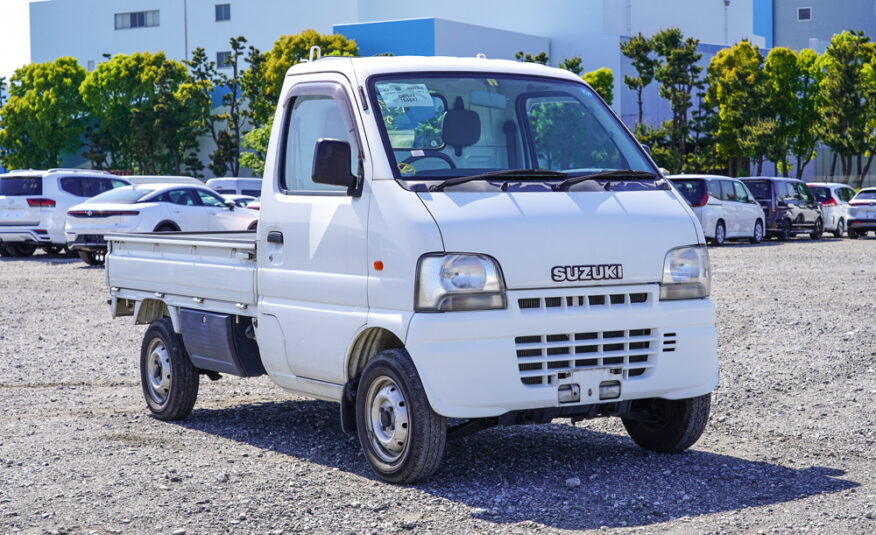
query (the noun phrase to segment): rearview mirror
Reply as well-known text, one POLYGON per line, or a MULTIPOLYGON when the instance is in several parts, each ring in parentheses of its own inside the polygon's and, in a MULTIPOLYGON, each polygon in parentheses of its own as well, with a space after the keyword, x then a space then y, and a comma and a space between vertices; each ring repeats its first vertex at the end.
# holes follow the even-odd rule
POLYGON ((355 188, 358 178, 350 172, 351 154, 351 148, 349 142, 336 139, 319 139, 317 143, 313 161, 312 176, 313 182, 350 188, 355 188))

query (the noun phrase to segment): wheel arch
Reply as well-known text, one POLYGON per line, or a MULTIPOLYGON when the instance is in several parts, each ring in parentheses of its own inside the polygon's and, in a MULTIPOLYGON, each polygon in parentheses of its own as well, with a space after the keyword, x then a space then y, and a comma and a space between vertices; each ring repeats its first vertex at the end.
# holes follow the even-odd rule
POLYGON ((369 327, 359 333, 352 345, 345 366, 345 376, 348 381, 353 380, 360 376, 368 362, 381 352, 390 349, 404 349, 404 344, 397 335, 385 327, 369 327))
POLYGON ((164 301, 157 299, 145 299, 135 304, 133 315, 135 325, 145 324, 148 325, 162 318, 169 318, 173 326, 174 332, 179 333, 181 332, 178 310, 174 307, 168 307, 164 301))
POLYGON ((176 231, 180 231, 181 229, 177 223, 172 220, 166 219, 157 223, 153 228, 153 232, 156 232, 160 227, 165 226, 170 226, 176 229, 176 231))

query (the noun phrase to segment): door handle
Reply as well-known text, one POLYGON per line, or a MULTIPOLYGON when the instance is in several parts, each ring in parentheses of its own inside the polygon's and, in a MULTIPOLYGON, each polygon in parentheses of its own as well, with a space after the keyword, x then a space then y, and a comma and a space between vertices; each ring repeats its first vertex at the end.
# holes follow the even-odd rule
POLYGON ((269 243, 284 244, 284 238, 282 232, 276 231, 270 231, 267 235, 267 240, 269 243))

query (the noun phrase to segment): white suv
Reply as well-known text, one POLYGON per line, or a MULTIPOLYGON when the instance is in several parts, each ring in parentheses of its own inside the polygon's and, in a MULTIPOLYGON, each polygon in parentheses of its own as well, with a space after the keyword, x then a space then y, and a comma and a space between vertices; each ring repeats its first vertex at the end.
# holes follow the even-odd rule
POLYGON ((764 214, 761 206, 744 183, 739 180, 724 176, 704 175, 670 175, 668 177, 677 190, 685 197, 701 224, 705 237, 716 245, 722 245, 727 239, 747 239, 753 243, 760 243, 764 236, 764 214))
POLYGON ((105 191, 130 184, 128 180, 103 171, 67 169, 52 169, 45 171, 31 170, 14 172, 0 175, 0 255, 14 257, 30 256, 39 247, 50 253, 57 253, 66 247, 65 231, 66 213, 69 208, 105 191))
POLYGON ((834 183, 808 183, 809 188, 816 200, 820 203, 823 214, 824 230, 833 233, 835 237, 840 238, 844 236, 849 220, 849 202, 855 195, 855 190, 846 184, 834 183))

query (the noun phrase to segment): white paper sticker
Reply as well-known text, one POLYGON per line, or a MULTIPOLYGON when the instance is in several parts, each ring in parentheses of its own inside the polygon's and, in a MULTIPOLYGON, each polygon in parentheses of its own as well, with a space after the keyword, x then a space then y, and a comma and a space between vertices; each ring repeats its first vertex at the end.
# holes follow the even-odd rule
POLYGON ((378 83, 377 88, 385 103, 389 108, 408 107, 433 107, 434 103, 425 84, 395 83, 378 83))
POLYGON ((412 150, 411 152, 411 156, 414 157, 421 157, 425 155, 425 152, 422 150, 412 150))

